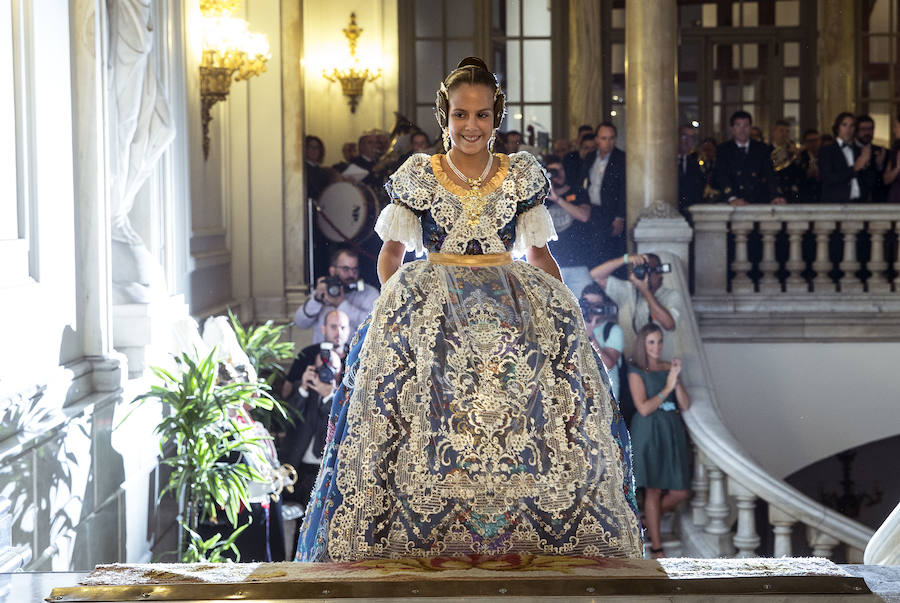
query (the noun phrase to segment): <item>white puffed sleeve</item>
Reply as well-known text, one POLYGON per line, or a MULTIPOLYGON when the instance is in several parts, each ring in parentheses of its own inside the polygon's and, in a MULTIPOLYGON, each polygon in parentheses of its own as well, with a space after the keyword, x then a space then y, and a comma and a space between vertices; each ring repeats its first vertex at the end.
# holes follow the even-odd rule
POLYGON ((516 222, 516 235, 512 250, 514 255, 521 256, 530 246, 543 247, 550 241, 556 241, 558 237, 550 215, 545 205, 541 204, 534 207, 519 215, 516 222))
POLYGON ((424 252, 424 248, 421 224, 415 213, 408 208, 395 203, 391 203, 381 211, 374 228, 375 232, 385 241, 392 240, 403 243, 408 251, 415 251, 417 256, 421 256, 424 252))

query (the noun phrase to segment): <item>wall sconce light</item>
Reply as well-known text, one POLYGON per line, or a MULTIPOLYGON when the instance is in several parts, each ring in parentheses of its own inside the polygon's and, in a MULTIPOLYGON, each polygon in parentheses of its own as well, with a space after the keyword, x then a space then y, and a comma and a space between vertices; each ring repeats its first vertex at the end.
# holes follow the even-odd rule
POLYGON ((247 21, 231 16, 240 6, 240 0, 201 0, 203 47, 200 71, 201 110, 204 160, 208 158, 210 141, 209 136, 209 123, 212 118, 210 112, 215 103, 226 100, 230 90, 231 81, 242 81, 266 71, 266 62, 271 56, 268 42, 264 34, 249 32, 247 21))
POLYGON ((382 74, 382 68, 378 67, 375 71, 366 68, 361 68, 359 59, 356 55, 357 40, 364 30, 357 26, 355 13, 351 13, 349 26, 342 30, 348 41, 350 52, 350 64, 342 68, 334 67, 329 74, 328 69, 323 69, 323 77, 331 82, 340 82, 343 94, 349 98, 349 103, 352 113, 355 113, 359 100, 362 94, 365 83, 377 80, 382 74))

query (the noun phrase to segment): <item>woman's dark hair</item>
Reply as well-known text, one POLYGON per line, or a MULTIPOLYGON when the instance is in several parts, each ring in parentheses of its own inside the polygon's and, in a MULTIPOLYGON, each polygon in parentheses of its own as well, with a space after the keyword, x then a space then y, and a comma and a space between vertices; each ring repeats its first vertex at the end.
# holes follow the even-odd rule
POLYGON ((651 334, 656 332, 663 333, 662 328, 656 323, 650 322, 639 330, 636 337, 630 363, 633 365, 645 370, 649 369, 649 362, 646 351, 646 338, 651 334))
POLYGON ((312 142, 317 142, 321 150, 321 157, 320 161, 324 160, 325 152, 325 147, 324 143, 320 137, 313 135, 306 135, 305 140, 305 145, 308 146, 312 142))
POLYGON ((856 119, 853 114, 845 111, 838 114, 834 121, 832 128, 832 133, 835 138, 837 138, 840 124, 844 119, 848 117, 852 119, 856 119))
POLYGON ((458 65, 442 82, 436 94, 435 111, 435 116, 439 125, 442 129, 447 127, 449 111, 449 95, 452 90, 463 84, 478 84, 486 86, 492 90, 493 96, 494 128, 499 127, 505 115, 506 108, 505 104, 506 98, 495 75, 489 70, 483 60, 477 57, 468 57, 461 60, 458 65))

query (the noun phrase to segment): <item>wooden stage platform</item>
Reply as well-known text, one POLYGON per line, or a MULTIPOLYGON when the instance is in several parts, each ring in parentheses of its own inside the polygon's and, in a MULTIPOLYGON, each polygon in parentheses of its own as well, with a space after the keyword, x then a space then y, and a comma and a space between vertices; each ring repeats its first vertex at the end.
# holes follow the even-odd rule
POLYGON ((510 555, 501 557, 455 557, 384 559, 348 563, 195 564, 102 565, 73 585, 54 588, 46 600, 53 602, 94 601, 295 601, 328 600, 410 601, 415 599, 532 601, 609 600, 632 601, 739 601, 749 599, 776 601, 848 601, 852 602, 891 601, 892 597, 877 596, 852 566, 839 566, 821 558, 628 560, 601 558, 510 555))

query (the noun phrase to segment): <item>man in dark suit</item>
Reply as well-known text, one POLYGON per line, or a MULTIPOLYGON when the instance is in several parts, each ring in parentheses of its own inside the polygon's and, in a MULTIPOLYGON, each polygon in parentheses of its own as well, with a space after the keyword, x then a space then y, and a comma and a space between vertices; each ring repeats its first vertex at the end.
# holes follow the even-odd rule
POLYGON ((703 196, 706 183, 706 176, 701 167, 698 154, 694 150, 696 139, 696 129, 689 125, 682 125, 679 129, 678 168, 678 188, 679 196, 678 209, 690 223, 691 221, 690 213, 687 209, 690 205, 703 202, 703 196))
POLYGON ((868 115, 861 115, 856 118, 856 128, 854 145, 860 149, 869 145, 871 152, 871 158, 859 175, 863 191, 863 202, 879 203, 885 201, 887 196, 887 189, 884 185, 883 176, 887 154, 886 149, 873 143, 875 121, 868 115))
POLYGON ((586 124, 579 126, 575 142, 574 149, 563 156, 563 164, 569 180, 569 185, 573 187, 579 187, 581 183, 578 179, 581 173, 581 167, 584 157, 596 148, 596 144, 594 141, 594 127, 586 124))
POLYGON ((588 194, 592 208, 589 227, 594 243, 594 256, 587 265, 596 265, 625 253, 626 245, 625 235, 626 199, 625 153, 615 147, 617 130, 611 122, 603 122, 596 128, 595 137, 597 149, 585 156, 579 181, 588 194))
POLYGON ((869 145, 858 147, 853 144, 855 129, 855 118, 850 112, 842 112, 836 117, 832 130, 835 137, 834 143, 822 146, 817 160, 822 189, 820 200, 824 203, 862 202, 866 198, 860 173, 871 160, 871 149, 869 145))
POLYGON ((715 179, 721 192, 721 200, 736 205, 771 203, 776 205, 786 203, 778 188, 769 150, 766 144, 749 138, 752 120, 750 114, 744 111, 737 111, 730 118, 732 139, 720 144, 716 154, 715 179))

